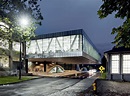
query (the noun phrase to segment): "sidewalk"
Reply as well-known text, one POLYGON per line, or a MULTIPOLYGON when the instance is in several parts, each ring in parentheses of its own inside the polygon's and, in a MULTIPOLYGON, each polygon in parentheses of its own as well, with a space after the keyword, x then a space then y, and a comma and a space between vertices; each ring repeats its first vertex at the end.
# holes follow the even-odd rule
MULTIPOLYGON (((82 94, 82 92, 85 92, 93 83, 97 78, 93 77, 92 78, 86 78, 82 80, 75 84, 75 85, 68 87, 63 90, 59 91, 53 94, 48 96, 85 96, 85 93, 83 93, 83 95, 81 95, 82 94), (69 95, 68 95, 69 94, 69 95)), ((87 96, 87 95, 86 96, 87 96)))
POLYGON ((76 88, 80 90, 81 89, 87 90, 85 89, 87 89, 92 85, 97 78, 96 77, 92 77, 90 78, 86 78, 82 80, 78 83, 73 86, 74 87, 78 87, 76 88))
MULTIPOLYGON (((77 84, 77 87, 81 85, 82 85, 82 88, 86 89, 84 90, 83 91, 78 93, 77 96, 95 96, 90 94, 93 92, 93 88, 92 84, 94 83, 97 78, 98 77, 92 76, 94 77, 84 79, 80 82, 77 84), (85 86, 84 84, 83 86, 83 82, 86 82, 85 86), (92 91, 92 92, 91 93, 91 91, 92 91)), ((81 88, 81 87, 80 86, 80 88, 81 88)))

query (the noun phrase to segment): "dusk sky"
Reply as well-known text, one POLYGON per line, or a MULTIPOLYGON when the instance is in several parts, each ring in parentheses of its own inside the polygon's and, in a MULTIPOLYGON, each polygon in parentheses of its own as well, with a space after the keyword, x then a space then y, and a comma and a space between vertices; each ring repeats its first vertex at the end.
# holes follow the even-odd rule
POLYGON ((109 15, 107 18, 101 19, 98 18, 97 12, 102 3, 102 1, 100 0, 42 0, 40 3, 41 9, 44 19, 42 23, 42 26, 38 27, 37 31, 36 29, 36 34, 44 34, 58 32, 72 30, 79 29, 83 29, 89 37, 101 54, 103 54, 103 52, 111 49, 114 45, 111 44, 111 43, 114 39, 114 35, 111 35, 111 31, 113 27, 117 27, 122 24, 122 21, 124 20, 116 19, 115 20, 114 15, 109 15))

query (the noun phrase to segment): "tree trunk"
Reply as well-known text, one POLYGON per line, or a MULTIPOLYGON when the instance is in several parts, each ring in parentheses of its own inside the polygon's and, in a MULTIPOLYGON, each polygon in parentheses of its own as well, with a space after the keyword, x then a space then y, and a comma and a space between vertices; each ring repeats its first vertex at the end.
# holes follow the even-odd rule
POLYGON ((12 51, 13 47, 12 46, 12 42, 10 42, 9 45, 9 69, 12 70, 13 70, 13 58, 12 51))

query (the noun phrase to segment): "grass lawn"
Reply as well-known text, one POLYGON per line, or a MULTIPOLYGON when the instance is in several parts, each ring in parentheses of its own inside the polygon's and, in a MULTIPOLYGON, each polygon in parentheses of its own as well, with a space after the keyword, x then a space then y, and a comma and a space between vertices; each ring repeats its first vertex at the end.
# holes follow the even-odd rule
POLYGON ((105 79, 106 79, 106 72, 104 73, 102 73, 100 78, 105 79))
POLYGON ((22 77, 20 81, 19 78, 16 76, 6 76, 4 77, 0 77, 0 84, 5 84, 10 83, 19 82, 32 79, 31 77, 23 76, 22 77))

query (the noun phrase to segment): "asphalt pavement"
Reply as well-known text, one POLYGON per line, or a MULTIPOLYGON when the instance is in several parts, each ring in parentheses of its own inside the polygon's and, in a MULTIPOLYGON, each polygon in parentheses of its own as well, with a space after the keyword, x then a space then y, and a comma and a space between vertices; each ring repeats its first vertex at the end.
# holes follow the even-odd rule
POLYGON ((80 79, 64 78, 41 78, 32 80, 19 83, 15 84, 12 84, 0 86, 0 96, 77 96, 78 93, 83 91, 85 90, 92 85, 92 84, 95 80, 97 78, 93 77, 91 78, 80 79))

